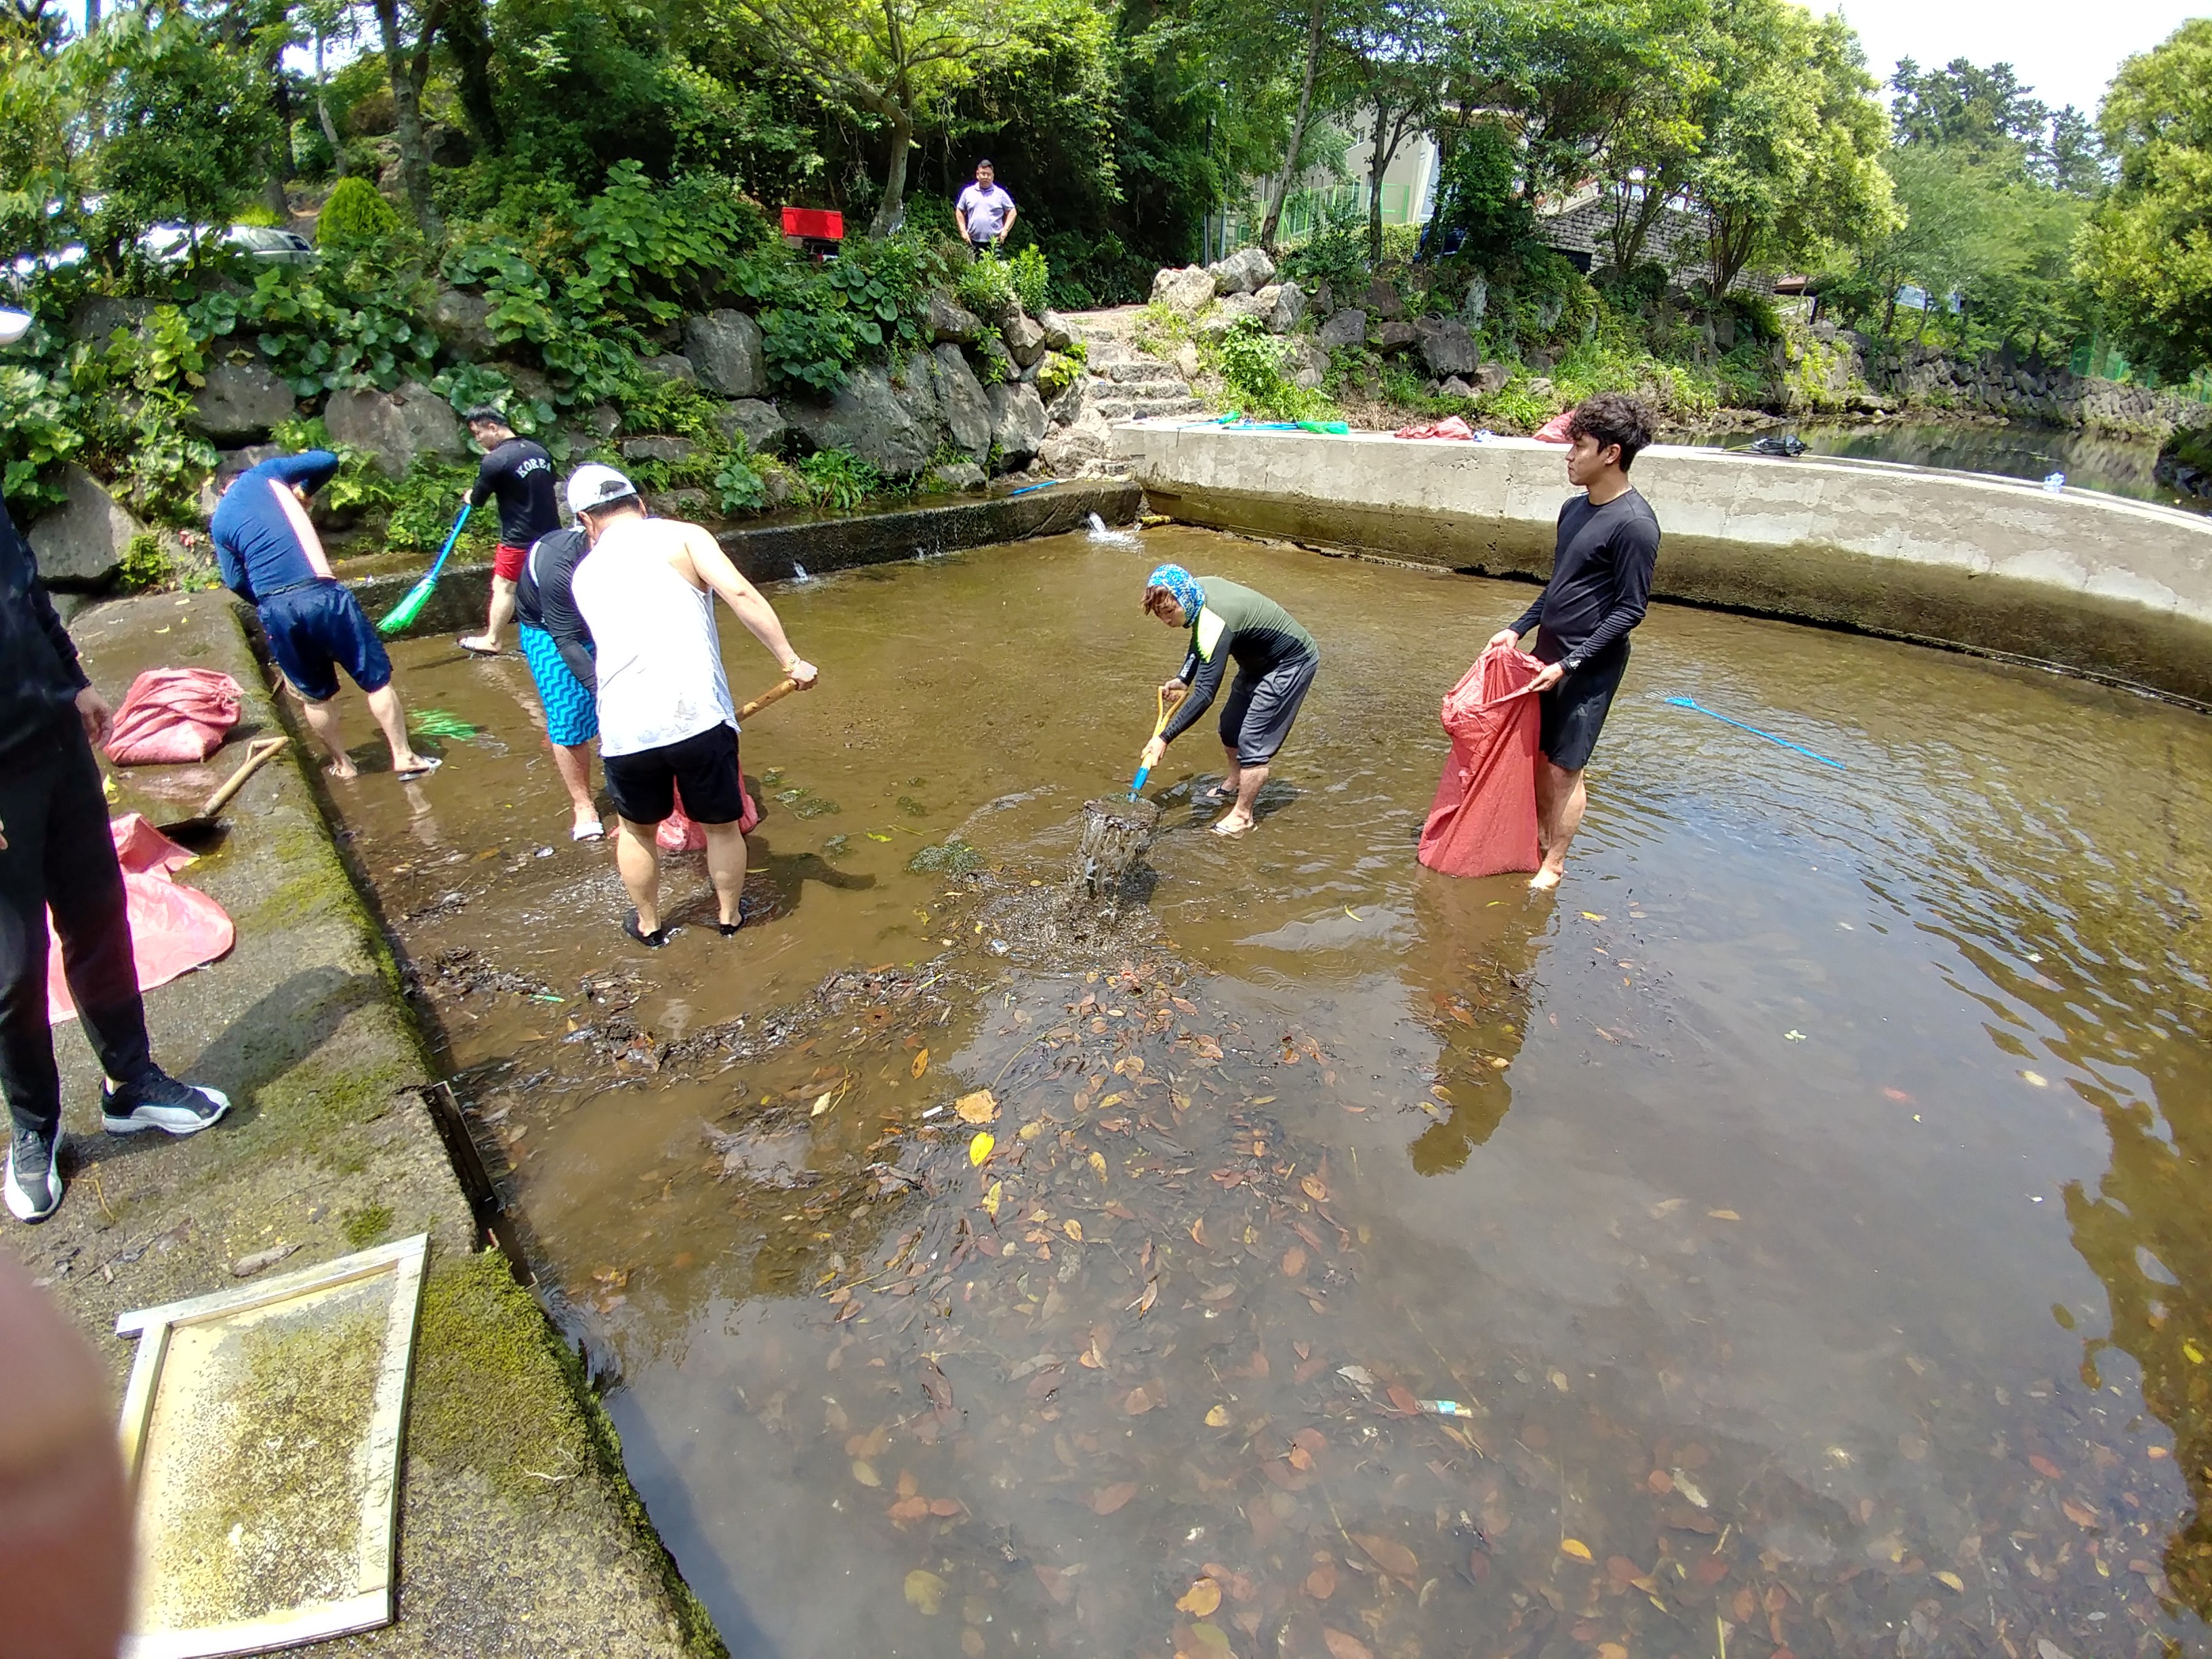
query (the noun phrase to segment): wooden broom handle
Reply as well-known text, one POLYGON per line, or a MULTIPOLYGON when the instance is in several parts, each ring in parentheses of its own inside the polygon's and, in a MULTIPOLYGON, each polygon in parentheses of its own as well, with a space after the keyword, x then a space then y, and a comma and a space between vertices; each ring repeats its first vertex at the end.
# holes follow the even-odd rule
POLYGON ((746 703, 738 711, 739 720, 750 718, 757 712, 801 689, 795 679, 787 678, 746 703))
POLYGON ((204 805, 198 817, 212 817, 234 798, 251 775, 288 745, 289 740, 282 736, 254 740, 246 757, 229 778, 215 790, 204 805))

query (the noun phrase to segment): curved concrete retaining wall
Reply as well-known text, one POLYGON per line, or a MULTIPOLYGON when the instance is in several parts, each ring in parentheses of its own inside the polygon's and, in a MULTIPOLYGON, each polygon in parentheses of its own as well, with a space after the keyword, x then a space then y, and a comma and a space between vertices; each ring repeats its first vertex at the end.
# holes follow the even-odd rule
MULTIPOLYGON (((1658 514, 1665 534, 1654 586, 1660 596, 2040 659, 2212 704, 2212 520, 2157 505, 1971 474, 1832 458, 1784 459, 1661 445, 1638 457, 1632 477, 1658 514)), ((1491 574, 1542 578, 1549 573, 1557 510, 1568 494, 1561 447, 1511 438, 1478 444, 1210 428, 1137 422, 1116 427, 1114 437, 1155 510, 1189 522, 1491 574)))

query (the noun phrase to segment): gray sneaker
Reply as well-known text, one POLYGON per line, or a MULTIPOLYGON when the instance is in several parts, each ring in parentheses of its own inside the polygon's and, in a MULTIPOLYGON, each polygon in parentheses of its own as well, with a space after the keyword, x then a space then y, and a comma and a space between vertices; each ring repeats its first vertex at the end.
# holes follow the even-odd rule
POLYGON ((4 1183, 4 1200, 10 1212, 27 1224, 38 1224, 55 1213, 63 1200, 64 1187, 59 1167, 60 1135, 15 1130, 7 1160, 4 1183))
POLYGON ((103 1126, 108 1133, 122 1136, 155 1128, 176 1137, 193 1134, 216 1122, 229 1109, 231 1103, 225 1094, 204 1085, 190 1085, 157 1072, 142 1082, 117 1086, 102 1082, 103 1126))

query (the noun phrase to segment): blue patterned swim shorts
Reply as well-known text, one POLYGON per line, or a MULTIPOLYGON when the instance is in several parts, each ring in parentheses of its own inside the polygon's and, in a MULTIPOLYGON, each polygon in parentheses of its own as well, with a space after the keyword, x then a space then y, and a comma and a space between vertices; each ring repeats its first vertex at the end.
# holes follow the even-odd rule
POLYGON ((549 632, 525 623, 520 629, 521 647, 544 707, 550 741, 562 747, 579 746, 597 738, 598 729, 595 695, 574 676, 549 632))

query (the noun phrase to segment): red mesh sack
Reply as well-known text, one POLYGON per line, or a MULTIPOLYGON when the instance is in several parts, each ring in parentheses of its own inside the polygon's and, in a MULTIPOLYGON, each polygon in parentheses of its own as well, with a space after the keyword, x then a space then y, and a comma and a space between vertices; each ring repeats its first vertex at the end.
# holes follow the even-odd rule
POLYGON ((1573 441, 1567 428, 1575 410, 1571 408, 1559 413, 1543 424, 1533 435, 1536 441, 1569 446, 1573 441))
MULTIPOLYGON (((123 871, 137 980, 141 991, 161 985, 229 951, 234 941, 234 924, 221 905, 206 893, 174 884, 171 872, 193 861, 193 854, 161 835, 139 815, 132 812, 111 821, 111 832, 123 871)), ((74 1017, 76 1011, 67 983, 58 941, 49 925, 49 1024, 58 1024, 74 1017)))
MULTIPOLYGON (((702 852, 706 845, 705 830, 685 814, 679 788, 675 789, 674 811, 656 828, 655 844, 665 852, 702 852)), ((744 780, 740 759, 740 787, 744 805, 739 823, 740 833, 749 834, 760 823, 763 815, 744 780)))
POLYGON ((1540 729, 1540 710, 1529 690, 1542 665, 1509 644, 1491 647, 1441 702, 1440 719, 1453 744, 1419 845, 1420 864, 1455 877, 1474 878, 1511 872, 1534 872, 1539 866, 1534 782, 1540 729))
POLYGON ((216 750, 240 719, 241 689, 229 676, 206 669, 160 668, 145 671, 136 678, 116 715, 105 751, 109 761, 119 765, 198 763, 216 750))

